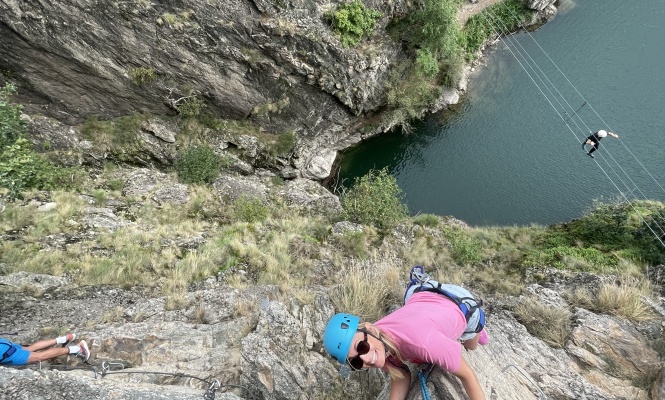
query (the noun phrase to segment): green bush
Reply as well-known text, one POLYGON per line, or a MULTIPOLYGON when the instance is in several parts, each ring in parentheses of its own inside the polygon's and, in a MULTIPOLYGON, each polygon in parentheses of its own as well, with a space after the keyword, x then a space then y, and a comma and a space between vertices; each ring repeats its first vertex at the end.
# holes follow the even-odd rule
POLYGON ((398 186, 395 178, 390 175, 385 168, 377 171, 371 171, 366 175, 355 180, 353 187, 342 196, 343 218, 362 224, 372 225, 382 229, 389 229, 408 216, 408 209, 401 201, 401 190, 398 186))
POLYGON ((440 82, 450 86, 458 81, 463 67, 464 54, 463 50, 464 38, 461 27, 457 19, 457 15, 461 2, 460 0, 425 0, 422 4, 404 18, 393 23, 389 28, 391 32, 405 42, 416 57, 417 72, 430 79, 440 74, 440 82))
POLYGON ((137 86, 142 86, 151 84, 156 78, 155 72, 152 68, 148 68, 138 67, 139 68, 134 68, 129 71, 130 76, 133 84, 137 86))
POLYGON ((523 262, 523 266, 539 266, 544 265, 551 266, 558 269, 564 269, 580 271, 601 272, 611 268, 617 266, 618 262, 617 258, 611 255, 607 255, 600 251, 594 248, 584 248, 565 246, 559 246, 542 250, 535 250, 527 254, 523 262))
POLYGON ((421 50, 417 50, 417 56, 416 63, 418 67, 417 71, 420 75, 432 79, 439 71, 439 67, 438 62, 436 58, 429 49, 423 49, 421 50))
POLYGON ((653 232, 659 232, 658 219, 665 214, 665 205, 659 202, 647 201, 636 201, 631 203, 619 202, 597 203, 595 207, 582 218, 560 226, 550 228, 534 240, 536 250, 525 259, 525 263, 552 263, 559 268, 597 270, 602 267, 616 267, 619 257, 639 262, 644 262, 655 265, 665 262, 665 253, 659 239, 653 232))
POLYGON ((376 10, 367 7, 358 0, 340 5, 336 12, 327 14, 331 22, 334 32, 340 35, 341 42, 345 46, 355 46, 365 37, 370 35, 374 29, 377 19, 382 18, 382 13, 376 10))
POLYGON ((22 106, 11 103, 11 96, 16 92, 15 87, 11 84, 6 84, 4 88, 0 89, 0 149, 4 148, 11 143, 13 143, 23 132, 25 128, 25 124, 20 118, 22 106))
POLYGON ((458 0, 425 0, 423 6, 410 14, 408 19, 410 26, 408 30, 409 34, 409 40, 414 46, 427 49, 433 54, 437 54, 440 58, 459 57, 461 48, 461 28, 457 19, 457 14, 461 2, 458 0))
POLYGON ((425 227, 437 227, 439 224, 439 220, 437 216, 432 214, 420 214, 413 218, 413 220, 414 224, 419 225, 425 227))
POLYGON ((179 115, 185 118, 189 118, 198 117, 203 111, 206 107, 205 103, 197 97, 189 97, 180 104, 178 104, 177 108, 179 115))
POLYGON ((233 211, 233 216, 239 221, 252 223, 257 222, 261 222, 267 219, 270 215, 270 208, 260 200, 255 198, 251 198, 243 196, 234 202, 233 211))
POLYGON ((424 75, 418 73, 418 67, 413 61, 409 61, 400 65, 390 73, 389 82, 386 84, 388 105, 403 112, 405 122, 411 119, 416 119, 421 117, 424 109, 441 95, 441 88, 424 75))
POLYGON ((67 187, 74 183, 64 178, 75 170, 58 168, 34 151, 32 143, 24 137, 26 127, 21 118, 21 105, 11 104, 11 96, 16 92, 13 85, 7 84, 0 92, 0 187, 9 189, 9 198, 20 198, 22 191, 33 188, 44 190, 67 187))
POLYGON ((468 59, 472 59, 475 52, 479 50, 487 40, 503 31, 513 31, 523 25, 532 18, 533 11, 529 9, 523 1, 519 0, 506 0, 504 2, 492 5, 468 20, 463 32, 462 38, 468 59))
POLYGON ((444 231, 451 245, 451 255, 456 262, 461 265, 471 265, 483 261, 482 246, 480 241, 463 230, 454 228, 444 228, 444 231))
POLYGON ((0 187, 8 188, 10 198, 21 198, 20 192, 32 188, 48 190, 56 188, 58 183, 64 181, 65 171, 57 168, 39 155, 35 153, 30 142, 26 139, 20 137, 4 148, 0 154, 0 187))
POLYGON ((185 149, 179 153, 176 159, 174 167, 180 180, 184 183, 190 183, 199 184, 210 183, 219 175, 222 164, 221 158, 215 154, 209 146, 198 146, 185 149))

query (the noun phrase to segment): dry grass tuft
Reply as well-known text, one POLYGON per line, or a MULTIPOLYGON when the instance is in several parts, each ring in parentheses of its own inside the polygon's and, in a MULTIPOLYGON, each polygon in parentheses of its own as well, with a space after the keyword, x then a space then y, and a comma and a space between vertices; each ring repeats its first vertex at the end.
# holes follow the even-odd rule
POLYGON ((395 278, 399 273, 396 267, 386 266, 375 258, 374 262, 369 262, 362 265, 353 266, 344 271, 340 284, 331 294, 331 298, 338 311, 356 315, 367 321, 375 321, 384 316, 390 304, 391 294, 395 291, 394 284, 395 278))
POLYGON ((205 324, 207 321, 206 315, 206 311, 205 307, 203 303, 200 303, 195 307, 194 312, 192 317, 195 322, 199 324, 205 324))
POLYGON ((566 299, 577 306, 591 310, 595 312, 608 314, 625 318, 635 322, 650 320, 655 318, 655 314, 651 308, 645 301, 645 299, 651 297, 653 293, 653 288, 650 282, 643 277, 635 277, 631 275, 623 275, 614 282, 603 284, 595 294, 585 288, 578 288, 568 294, 566 299))
POLYGON ((595 303, 597 311, 623 317, 633 321, 644 321, 652 319, 656 317, 651 309, 644 301, 644 297, 650 296, 652 292, 651 284, 643 278, 624 277, 612 284, 605 284, 599 289, 595 303))
POLYGON ((544 304, 534 297, 528 297, 518 304, 514 311, 515 316, 527 329, 531 334, 539 338, 549 345, 556 348, 563 348, 571 330, 571 312, 566 308, 550 306, 544 304))
POLYGON ((306 305, 313 304, 315 300, 314 293, 310 290, 304 287, 300 287, 292 290, 291 293, 294 298, 302 305, 306 305))
POLYGON ((170 311, 174 310, 183 309, 187 307, 189 303, 186 297, 186 293, 182 292, 177 293, 172 293, 166 297, 166 301, 164 306, 166 311, 170 311))
POLYGON ((247 299, 242 298, 238 298, 233 309, 232 316, 233 318, 246 317, 254 315, 258 310, 258 303, 251 301, 247 301, 247 299))

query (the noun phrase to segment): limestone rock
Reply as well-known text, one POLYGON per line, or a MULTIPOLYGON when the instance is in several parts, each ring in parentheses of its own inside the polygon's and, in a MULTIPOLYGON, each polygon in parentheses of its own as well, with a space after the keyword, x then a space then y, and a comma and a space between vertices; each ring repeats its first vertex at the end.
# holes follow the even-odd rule
POLYGON ((168 143, 175 143, 175 132, 164 124, 159 121, 155 119, 150 120, 146 121, 141 125, 141 129, 146 132, 150 133, 160 139, 168 143))
POLYGON ((164 186, 157 190, 153 196, 153 200, 160 204, 168 203, 177 204, 184 204, 188 202, 190 198, 189 193, 188 186, 181 184, 176 184, 172 185, 164 186))
POLYGON ((268 187, 256 178, 244 177, 222 176, 214 181, 213 185, 219 196, 234 201, 242 197, 247 197, 261 200, 262 201, 266 201, 269 191, 268 187))
POLYGON ((303 176, 310 179, 319 180, 327 178, 330 174, 334 162, 337 155, 336 151, 326 148, 321 150, 308 161, 306 168, 303 172, 303 176))
POLYGON ((105 229, 109 231, 113 231, 117 229, 131 224, 131 221, 128 221, 114 213, 113 209, 102 207, 89 207, 85 210, 85 214, 82 219, 83 223, 90 229, 105 229))
POLYGON ((527 2, 527 6, 531 9, 533 10, 542 11, 551 6, 555 3, 555 0, 528 0, 527 2))
POLYGON ((143 196, 148 194, 156 187, 158 183, 167 180, 166 175, 157 171, 147 169, 143 168, 144 169, 137 169, 133 171, 126 177, 123 189, 123 196, 143 196))
POLYGON ((665 400, 665 368, 662 368, 658 376, 651 389, 652 393, 652 397, 651 400, 665 400))
POLYGON ((329 192, 319 184, 310 180, 304 179, 296 179, 288 181, 283 189, 277 191, 277 194, 284 198, 288 204, 296 205, 324 213, 336 213, 341 212, 341 205, 338 197, 329 192))
POLYGON ((332 233, 335 235, 343 235, 348 232, 363 232, 364 228, 362 225, 347 221, 341 221, 334 224, 332 228, 332 233))
POLYGON ((582 348, 601 358, 612 367, 604 371, 618 378, 637 379, 652 373, 661 367, 658 355, 648 344, 634 327, 627 323, 602 315, 598 315, 582 309, 576 309, 576 315, 577 325, 571 333, 571 343, 567 346, 582 348))
MULTIPOLYGON (((164 386, 156 385, 136 384, 127 377, 123 378, 117 378, 121 375, 95 378, 91 371, 75 371, 65 372, 57 371, 21 370, 5 367, 0 367, 0 399, 40 399, 47 398, 51 400, 89 399, 108 400, 120 399, 133 400, 161 400, 165 399, 196 400, 202 399, 207 387, 191 387, 168 385, 164 386)), ((224 393, 217 391, 215 399, 226 400, 239 400, 243 398, 231 393, 224 393)))
POLYGON ((51 290, 66 285, 70 283, 70 279, 66 277, 59 277, 43 274, 33 274, 21 271, 7 275, 0 275, 0 285, 4 285, 13 287, 17 289, 26 288, 32 288, 32 290, 43 291, 51 290))

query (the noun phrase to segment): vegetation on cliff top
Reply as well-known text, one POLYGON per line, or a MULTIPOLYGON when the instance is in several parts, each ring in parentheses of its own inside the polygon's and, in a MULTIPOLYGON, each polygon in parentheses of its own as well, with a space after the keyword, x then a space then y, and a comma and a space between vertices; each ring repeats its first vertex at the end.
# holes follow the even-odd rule
POLYGON ((26 137, 26 124, 21 118, 22 106, 11 103, 11 97, 15 92, 14 85, 8 84, 0 90, 0 188, 6 188, 10 199, 22 196, 22 191, 29 189, 49 189, 73 187, 73 183, 70 178, 79 172, 73 169, 57 167, 46 159, 34 151, 32 143, 26 137))

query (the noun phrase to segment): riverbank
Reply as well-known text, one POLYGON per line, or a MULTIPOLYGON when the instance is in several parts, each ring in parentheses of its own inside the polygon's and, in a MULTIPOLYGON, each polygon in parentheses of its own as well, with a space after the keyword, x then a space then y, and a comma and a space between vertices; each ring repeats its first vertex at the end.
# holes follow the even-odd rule
POLYGON ((486 8, 503 0, 478 0, 474 2, 469 1, 465 2, 458 13, 458 20, 463 26, 467 22, 469 18, 479 13, 486 8))

